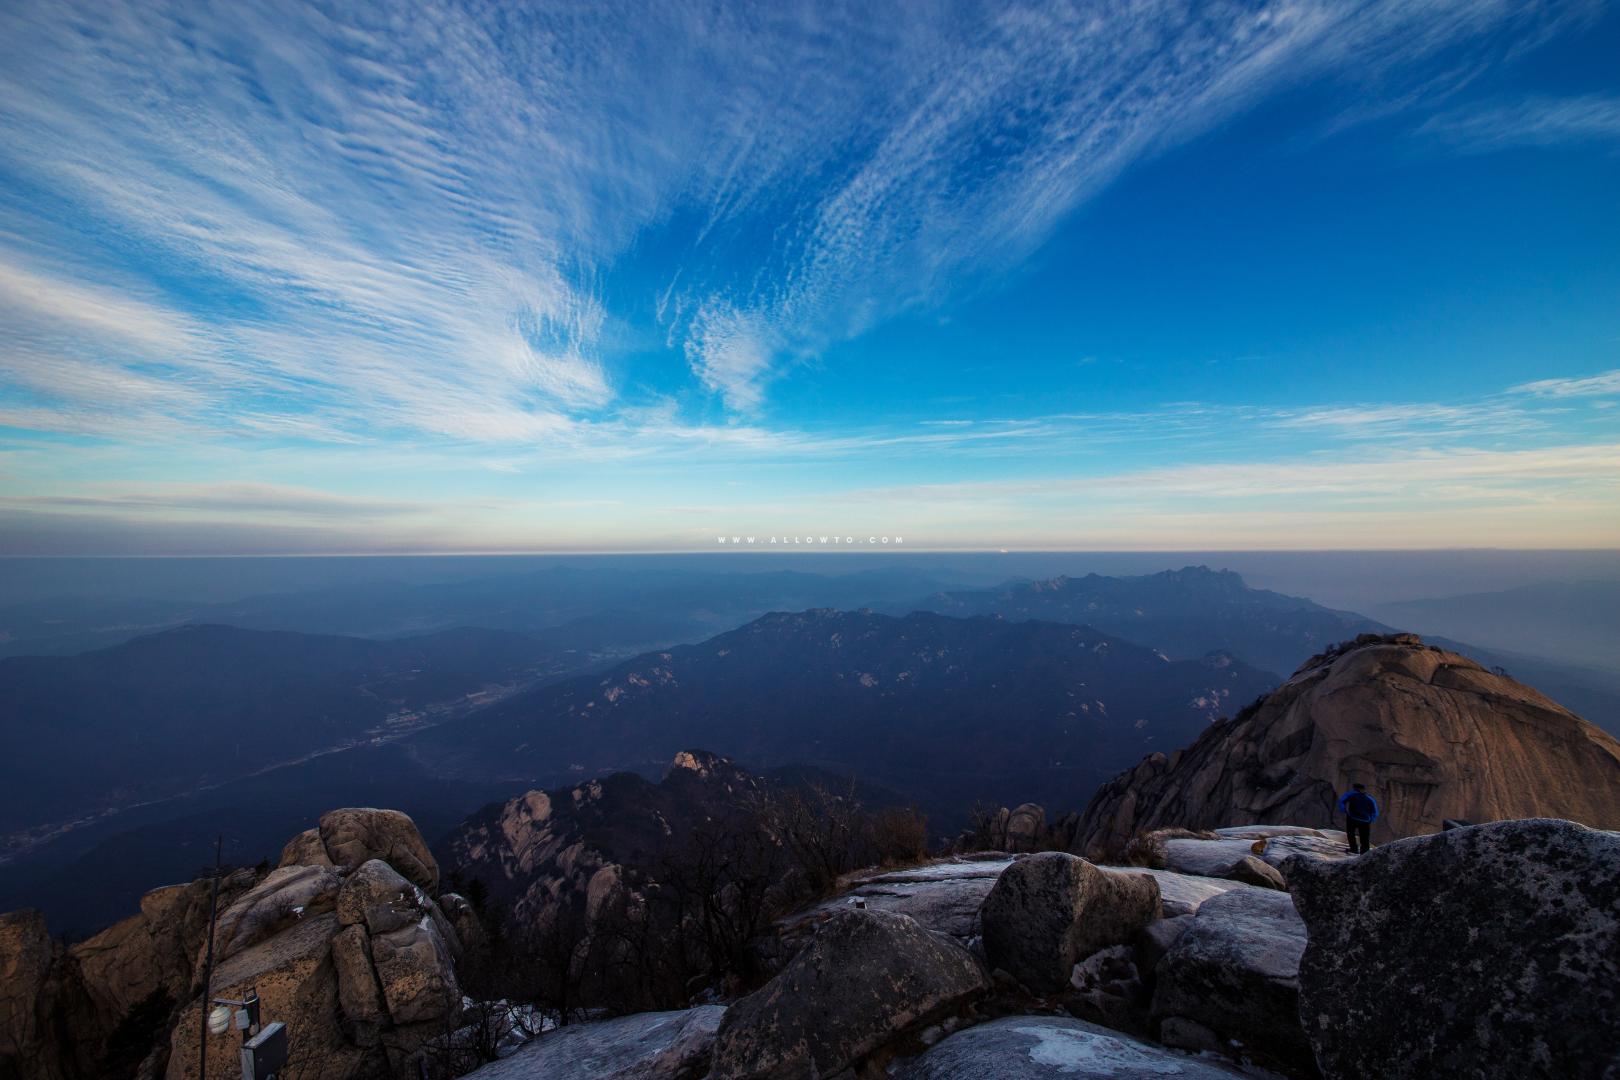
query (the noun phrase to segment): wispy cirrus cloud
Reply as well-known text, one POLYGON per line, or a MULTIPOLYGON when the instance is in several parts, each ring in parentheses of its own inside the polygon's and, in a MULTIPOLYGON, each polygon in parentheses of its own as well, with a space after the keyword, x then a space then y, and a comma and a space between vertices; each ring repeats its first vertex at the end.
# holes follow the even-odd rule
POLYGON ((26 339, 37 359, 4 364, 32 398, 11 420, 92 433, 111 410, 92 408, 84 365, 128 372, 186 360, 188 394, 150 409, 183 426, 242 416, 244 431, 341 440, 403 433, 487 443, 557 443, 637 405, 614 351, 614 273, 648 235, 668 233, 667 260, 651 268, 662 331, 702 391, 750 414, 790 366, 887 319, 969 289, 967 271, 1014 267, 1068 214, 1135 162, 1200 133, 1265 93, 1330 74, 1405 90, 1402 65, 1497 30, 1528 38, 1585 9, 1583 3, 1503 4, 1489 0, 1337 6, 1298 0, 1200 5, 1013 4, 876 18, 866 5, 555 4, 519 9, 475 2, 349 7, 249 2, 218 10, 167 0, 120 5, 24 0, 0 14, 0 167, 20 182, 0 211, 1 287, 35 325, 80 323, 73 345, 26 339), (121 284, 81 285, 84 261, 98 257, 120 271, 121 284), (52 383, 50 355, 73 355, 81 368, 52 383), (102 342, 108 333, 136 339, 138 357, 102 342))
POLYGON ((1595 94, 1566 98, 1536 97, 1513 103, 1471 107, 1444 112, 1424 122, 1418 131, 1473 151, 1488 151, 1513 146, 1550 146, 1587 142, 1620 142, 1620 96, 1595 94))
POLYGON ((706 247, 724 250, 729 240, 765 249, 738 274, 707 272, 703 261, 684 267, 671 321, 699 378, 741 409, 757 405, 769 380, 798 355, 811 355, 901 311, 948 297, 968 268, 1005 270, 1035 249, 1064 217, 1136 161, 1202 132, 1271 89, 1333 73, 1381 86, 1372 97, 1394 95, 1410 107, 1425 97, 1401 78, 1402 65, 1513 22, 1527 39, 1591 11, 1588 6, 1471 4, 1331 6, 1288 2, 1271 4, 1147 5, 1104 11, 1084 5, 1014 5, 960 19, 955 34, 918 24, 873 58, 858 47, 828 61, 833 77, 809 89, 790 79, 778 87, 782 100, 757 87, 750 99, 794 119, 763 155, 724 156, 726 168, 713 192, 706 247), (766 192, 779 225, 765 238, 749 225, 766 192))
POLYGON ((1614 369, 1591 376, 1542 379, 1514 386, 1510 392, 1545 398, 1577 398, 1610 395, 1620 395, 1620 369, 1614 369))
POLYGON ((340 518, 349 520, 422 513, 428 509, 428 503, 341 495, 317 489, 277 484, 251 483, 226 483, 222 484, 166 484, 147 489, 126 484, 105 486, 92 492, 70 495, 0 497, 0 505, 16 509, 39 511, 53 510, 140 513, 151 511, 194 511, 222 515, 248 514, 302 518, 340 518))

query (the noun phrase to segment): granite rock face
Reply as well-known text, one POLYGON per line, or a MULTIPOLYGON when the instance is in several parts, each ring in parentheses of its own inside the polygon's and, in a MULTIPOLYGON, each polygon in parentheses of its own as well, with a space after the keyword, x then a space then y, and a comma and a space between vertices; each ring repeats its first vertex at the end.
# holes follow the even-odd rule
POLYGON ((1080 1020, 1048 1016, 1012 1016, 957 1031, 894 1072, 902 1080, 1057 1080, 1061 1078, 1107 1077, 1113 1080, 1162 1080, 1168 1076, 1182 1080, 1229 1080, 1244 1074, 1219 1062, 1196 1058, 1080 1020))
MULTIPOLYGON (((214 959, 218 963, 262 941, 304 917, 332 910, 342 881, 333 869, 323 866, 289 866, 277 868, 235 902, 221 908, 215 932, 214 959)), ((204 961, 205 941, 197 957, 198 968, 204 961)))
POLYGON ((1060 852, 1045 852, 1022 859, 1005 869, 985 899, 980 912, 986 961, 994 970, 999 968, 1036 993, 1054 993, 1066 987, 1075 963, 1101 948, 1129 943, 1148 924, 1162 914, 1158 882, 1148 875, 1104 871, 1082 859, 1060 852))
MULTIPOLYGON (((189 995, 196 960, 206 933, 211 881, 197 881, 153 890, 141 900, 141 911, 66 949, 52 940, 40 913, 27 910, 0 916, 0 1034, 0 1077, 53 1080, 102 1075, 107 1069, 108 1040, 126 1019, 141 1014, 160 1024, 166 1008, 189 995)), ((226 908, 252 888, 258 879, 252 870, 239 870, 225 876, 220 883, 220 907, 226 908)), ((160 1046, 146 1065, 148 1073, 163 1070, 165 1058, 160 1046)))
POLYGON ((60 950, 48 932, 43 914, 31 908, 0 915, 0 1031, 6 1034, 0 1042, 0 1076, 27 1076, 47 1080, 58 1080, 69 1071, 67 1031, 49 1006, 52 998, 51 985, 57 974, 60 950))
POLYGON ((1314 1072, 1311 1049, 1299 1022, 1299 966, 1306 944, 1306 928, 1287 893, 1243 886, 1204 902, 1157 963, 1152 1012, 1159 1022, 1161 1040, 1188 1049, 1231 1049, 1260 1064, 1307 1075, 1314 1072))
POLYGON ((1041 806, 1031 803, 1025 803, 1012 810, 1007 819, 1006 829, 1007 851, 1026 854, 1036 849, 1047 829, 1045 811, 1041 806))
POLYGON ((489 1064, 469 1074, 467 1080, 699 1080, 707 1073, 716 1034, 726 1009, 712 1005, 677 1011, 645 1013, 568 1026, 553 1031, 501 1061, 489 1064))
POLYGON ((1376 1076, 1396 1080, 1448 1075, 1507 1080, 1620 1077, 1620 836, 1559 820, 1534 819, 1480 825, 1397 842, 1341 863, 1299 861, 1286 868, 1293 896, 1310 934, 1300 970, 1300 1014, 1323 1073, 1330 1080, 1376 1076))
MULTIPOLYGON (((296 1042, 305 1080, 348 1080, 393 1063, 454 1020, 461 1008, 461 992, 455 969, 456 933, 435 902, 403 870, 423 876, 421 836, 398 831, 405 816, 392 811, 336 811, 334 835, 365 840, 319 849, 295 839, 285 850, 313 857, 336 854, 337 858, 311 865, 282 865, 224 910, 219 919, 211 992, 215 996, 240 998, 252 987, 260 994, 264 1017, 284 1021, 296 1042), (383 847, 401 856, 405 870, 374 857, 351 866, 349 861, 372 847, 383 847)), ((195 1000, 180 1013, 170 1038, 167 1080, 190 1080, 197 1071, 198 1008, 195 1000)), ((209 1039, 209 1075, 230 1075, 235 1065, 235 1044, 227 1038, 209 1039)))
POLYGON ((1367 635, 1315 657, 1255 707, 1210 727, 1186 750, 1150 756, 1097 791, 1083 815, 1071 850, 1097 859, 1121 850, 1134 835, 1163 827, 1202 829, 1276 821, 1322 828, 1343 824, 1336 812, 1336 797, 1353 782, 1365 783, 1384 809, 1371 834, 1375 844, 1410 835, 1440 832, 1447 817, 1477 822, 1539 816, 1566 818, 1599 828, 1620 828, 1620 742, 1533 689, 1460 655, 1423 644, 1415 635, 1367 635))
POLYGON ((880 1051, 907 1032, 959 1011, 989 990, 988 976, 972 954, 949 938, 925 930, 909 917, 886 912, 852 910, 839 913, 823 924, 812 942, 764 987, 731 1005, 716 1037, 710 1080, 807 1080, 831 1076, 880 1051))
MULTIPOLYGON (((265 1018, 284 1021, 296 1039, 297 1050, 311 1080, 337 1080, 361 1074, 368 1051, 346 1039, 340 1025, 339 985, 332 959, 332 942, 342 927, 331 912, 309 918, 216 964, 210 988, 213 996, 240 999, 252 988, 259 993, 265 1018)), ((199 1015, 198 1000, 182 1010, 170 1038, 171 1048, 166 1076, 171 1080, 188 1080, 198 1075, 199 1015)), ((228 1037, 209 1037, 207 1044, 208 1075, 218 1077, 240 1072, 237 1050, 240 1040, 228 1037)))
POLYGON ((346 808, 327 812, 321 818, 317 830, 322 850, 333 865, 347 867, 356 867, 372 859, 380 859, 431 895, 437 894, 439 886, 439 867, 411 818, 400 811, 369 808, 346 808))
MULTIPOLYGON (((209 994, 237 1000, 256 989, 265 1019, 287 1023, 303 1080, 343 1080, 410 1068, 409 1055, 459 1020, 462 998, 454 961, 460 948, 456 928, 417 879, 437 882, 437 870, 410 818, 393 811, 347 810, 325 815, 323 829, 302 833, 284 848, 284 865, 268 873, 239 869, 220 878, 209 994), (369 851, 388 852, 401 866, 370 857, 354 861, 369 851)), ((38 911, 0 915, 0 1080, 68 1080, 133 1076, 187 1080, 196 1075, 212 879, 148 892, 138 913, 71 948, 52 940, 38 911)), ((206 1050, 210 1076, 234 1075, 239 1069, 238 1040, 229 1035, 208 1038, 206 1050)), ((473 914, 462 900, 456 909, 465 920, 473 914)))
POLYGON ((369 934, 387 933, 418 922, 427 911, 429 902, 419 889, 382 860, 371 859, 356 868, 344 879, 336 897, 335 909, 343 925, 363 924, 369 934))

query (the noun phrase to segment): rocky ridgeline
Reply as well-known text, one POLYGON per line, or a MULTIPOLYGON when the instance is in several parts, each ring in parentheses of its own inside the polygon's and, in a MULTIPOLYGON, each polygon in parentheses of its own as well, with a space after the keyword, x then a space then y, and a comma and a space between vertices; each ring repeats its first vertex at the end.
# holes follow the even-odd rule
MULTIPOLYGON (((1555 819, 1502 821, 1397 841, 1352 859, 1332 834, 1296 827, 1242 826, 1205 834, 1165 833, 1141 847, 1164 866, 1101 866, 1065 852, 983 853, 856 876, 849 892, 781 922, 776 934, 793 944, 773 978, 732 1002, 567 1025, 470 1074, 478 1080, 961 1080, 1090 1076, 1219 1078, 1260 1073, 1303 1078, 1612 1078, 1620 1067, 1620 835, 1555 819), (1244 858, 1269 869, 1256 884, 1238 879, 1244 858)), ((466 1022, 455 958, 477 925, 459 896, 438 894, 438 869, 407 818, 391 811, 341 810, 288 844, 280 867, 263 875, 241 870, 223 879, 213 993, 232 998, 255 986, 268 1016, 288 1022, 297 1077, 415 1076, 412 1055, 466 1022)), ((38 1078, 195 1076, 200 955, 206 930, 207 881, 152 893, 142 913, 69 950, 54 944, 33 912, 0 918, 0 1017, 10 1041, 0 1075, 38 1078), (156 1020, 159 1046, 140 1061, 108 1058, 119 1037, 92 1026, 98 1013, 130 1019, 144 1000, 173 999, 156 1020)), ((235 1035, 210 1037, 209 1075, 234 1076, 235 1035)))
POLYGON ((656 784, 634 773, 618 773, 554 791, 534 791, 484 809, 459 826, 442 847, 446 863, 466 879, 479 881, 495 900, 509 907, 515 924, 533 925, 570 908, 598 910, 613 894, 643 889, 665 852, 688 837, 702 823, 736 814, 764 791, 764 782, 721 756, 699 750, 677 752, 661 781, 656 784))
POLYGON ((1367 635, 1312 658, 1279 688, 1233 719, 1214 724, 1186 750, 1152 754, 1096 792, 1065 847, 1097 859, 1117 856, 1133 836, 1167 826, 1195 829, 1280 821, 1319 828, 1334 825, 1337 795, 1354 782, 1367 783, 1385 810, 1373 829, 1373 843, 1441 830, 1445 819, 1484 821, 1541 816, 1564 818, 1607 829, 1620 828, 1620 742, 1526 685, 1408 635, 1367 635))
POLYGON ((1100 867, 1063 852, 948 861, 915 870, 871 875, 840 903, 819 908, 811 940, 768 985, 730 1005, 633 1016, 569 1027, 471 1075, 480 1080, 712 1080, 891 1077, 918 1080, 1095 1076, 1216 1078, 1256 1074, 1359 1080, 1366 1077, 1606 1078, 1620 1066, 1620 836, 1556 819, 1496 822, 1397 842, 1352 859, 1309 830, 1246 828, 1205 840, 1182 836, 1177 858, 1207 865, 1223 860, 1234 843, 1297 841, 1279 857, 1293 892, 1163 870, 1100 867), (974 926, 958 919, 967 897, 980 899, 974 926))
MULTIPOLYGON (((239 999, 256 989, 265 1019, 287 1023, 301 1080, 343 1080, 402 1068, 413 1052, 454 1025, 463 1005, 455 968, 464 937, 479 932, 465 901, 453 894, 439 894, 439 868, 410 818, 398 811, 354 808, 332 811, 286 846, 279 866, 267 873, 239 869, 221 879, 210 991, 214 997, 239 999)), ((211 881, 201 880, 148 893, 138 914, 66 949, 52 940, 38 911, 0 915, 0 1024, 8 1037, 0 1045, 0 1076, 39 1080, 131 1076, 185 1080, 198 1075, 199 1024, 211 881)), ((211 1077, 238 1076, 237 1036, 209 1036, 206 1066, 211 1077)))

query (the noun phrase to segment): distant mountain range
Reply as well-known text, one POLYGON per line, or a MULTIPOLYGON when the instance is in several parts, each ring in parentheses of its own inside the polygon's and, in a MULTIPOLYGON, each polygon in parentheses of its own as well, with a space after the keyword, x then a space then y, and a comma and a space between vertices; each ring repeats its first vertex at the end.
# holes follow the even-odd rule
MULTIPOLYGON (((885 610, 927 610, 956 615, 982 615, 1083 624, 1162 651, 1172 658, 1194 657, 1221 648, 1260 668, 1287 675, 1326 646, 1366 633, 1382 634, 1419 629, 1417 622, 1392 626, 1356 613, 1333 610, 1306 599, 1248 587, 1236 572, 1193 566, 1149 575, 1126 577, 1086 576, 1009 582, 994 588, 947 591, 900 604, 876 605, 885 610)), ((1422 618, 1426 639, 1465 654, 1484 665, 1506 669, 1610 733, 1620 733, 1620 670, 1599 670, 1582 664, 1594 655, 1592 644, 1565 654, 1548 640, 1539 650, 1507 651, 1485 647, 1474 639, 1473 633, 1511 623, 1521 608, 1526 627, 1536 625, 1533 596, 1545 588, 1558 595, 1558 586, 1539 586, 1504 594, 1458 599, 1461 611, 1479 605, 1476 619, 1456 618, 1445 621, 1463 640, 1443 636, 1422 618), (1488 619, 1486 609, 1499 605, 1488 619)), ((1598 642, 1618 620, 1612 612, 1599 614, 1585 610, 1598 642)), ((1567 609, 1561 626, 1576 625, 1567 609)), ((1520 642, 1527 636, 1520 633, 1505 636, 1520 642)), ((1606 591, 1593 587, 1599 604, 1606 591)), ((1493 640, 1504 640, 1504 632, 1497 628, 1493 640)), ((1620 591, 1609 587, 1619 605, 1620 591)))
POLYGON ((1380 627, 1365 616, 1329 609, 1304 599, 1248 587, 1238 573, 1191 565, 1182 569, 1135 577, 1059 577, 1043 581, 1012 581, 995 588, 940 592, 902 605, 883 605, 882 610, 921 610, 956 616, 996 615, 1006 619, 1082 624, 1164 652, 1173 659, 1196 658, 1214 650, 1225 650, 1265 670, 1286 674, 1327 645, 1380 627))
MULTIPOLYGON (((5 893, 13 906, 75 895, 77 868, 93 847, 122 877, 105 885, 122 896, 196 870, 200 851, 221 830, 237 860, 255 862, 306 816, 356 798, 410 809, 432 837, 487 801, 626 769, 655 777, 681 748, 706 746, 756 771, 787 765, 858 776, 923 806, 946 829, 974 798, 1078 809, 1097 785, 1151 751, 1186 746, 1217 716, 1233 714, 1329 643, 1392 629, 1372 619, 1247 586, 1235 573, 1194 567, 1137 577, 1070 577, 965 590, 906 570, 833 576, 792 573, 690 575, 569 569, 443 585, 367 586, 208 606, 208 612, 263 624, 324 625, 393 635, 461 614, 508 625, 383 639, 192 624, 74 656, 0 659, 0 827, 5 893), (813 610, 756 617, 758 604, 807 599, 813 610)), ((1428 640, 1508 672, 1612 733, 1620 730, 1620 676, 1430 636, 1428 640)), ((87 625, 108 614, 94 605, 67 615, 87 625)))
POLYGON ((574 776, 624 770, 659 771, 678 750, 695 745, 721 747, 725 755, 757 769, 796 762, 875 780, 919 801, 934 813, 959 817, 972 799, 1038 798, 1075 805, 1103 778, 1151 750, 1182 746, 1220 715, 1234 712, 1277 681, 1276 676, 1218 652, 1196 660, 1176 660, 1088 627, 984 618, 959 619, 919 612, 906 616, 821 610, 768 616, 703 643, 636 657, 599 675, 576 678, 514 697, 445 729, 414 735, 408 742, 429 768, 458 777, 496 776, 548 787, 574 776))
POLYGON ((903 567, 832 575, 787 571, 738 573, 611 568, 556 567, 445 583, 370 582, 311 590, 258 595, 225 602, 190 604, 157 599, 60 597, 0 605, 0 655, 61 655, 114 645, 151 632, 186 624, 224 624, 242 628, 386 638, 464 627, 556 634, 575 648, 614 646, 633 651, 684 641, 697 641, 771 611, 827 607, 852 608, 874 601, 890 601, 946 587, 943 579, 903 567))
POLYGON ((1580 583, 1548 583, 1500 591, 1384 604, 1375 609, 1380 616, 1421 633, 1467 639, 1488 648, 1542 658, 1557 657, 1569 663, 1602 669, 1620 676, 1620 582, 1595 581, 1580 583))

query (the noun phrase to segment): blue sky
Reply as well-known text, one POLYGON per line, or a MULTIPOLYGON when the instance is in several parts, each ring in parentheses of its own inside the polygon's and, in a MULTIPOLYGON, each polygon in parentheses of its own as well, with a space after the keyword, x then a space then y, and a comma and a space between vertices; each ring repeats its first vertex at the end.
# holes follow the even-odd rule
POLYGON ((908 548, 1620 547, 1620 14, 1584 3, 926 4, 545 4, 82 4, 21 0, 0 12, 0 553, 711 550, 718 535, 899 535, 908 548))

